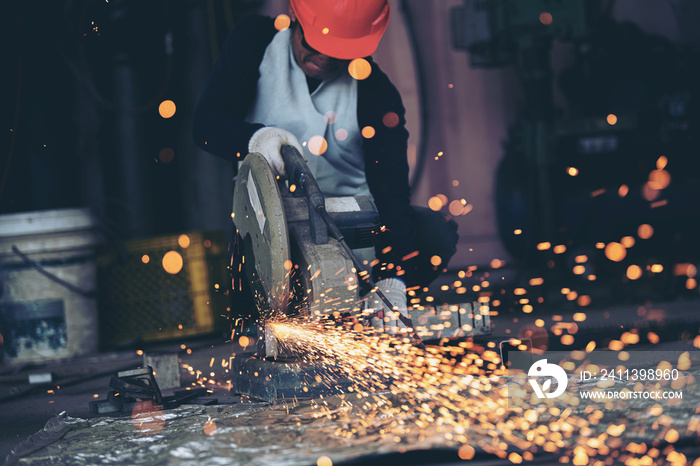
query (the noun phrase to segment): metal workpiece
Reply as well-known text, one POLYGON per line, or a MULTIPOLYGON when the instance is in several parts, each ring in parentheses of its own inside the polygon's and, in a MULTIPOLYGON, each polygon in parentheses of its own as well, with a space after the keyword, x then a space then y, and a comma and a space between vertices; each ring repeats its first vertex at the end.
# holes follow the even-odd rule
POLYGON ((345 393, 351 385, 351 381, 342 375, 330 376, 328 370, 315 365, 295 359, 278 359, 273 361, 257 358, 250 354, 243 354, 236 357, 232 363, 232 370, 240 376, 233 378, 230 394, 243 395, 262 401, 289 401, 335 395, 345 393))

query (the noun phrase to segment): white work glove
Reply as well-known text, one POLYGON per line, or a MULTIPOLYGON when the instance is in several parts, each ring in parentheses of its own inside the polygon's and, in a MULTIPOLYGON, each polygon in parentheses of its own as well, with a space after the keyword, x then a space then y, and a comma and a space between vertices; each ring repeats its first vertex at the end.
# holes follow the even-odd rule
POLYGON ((376 285, 377 289, 383 293, 393 305, 393 310, 388 310, 388 308, 375 292, 371 292, 368 305, 374 309, 382 309, 384 312, 384 319, 373 317, 371 322, 373 327, 378 330, 385 331, 390 334, 396 334, 398 330, 406 327, 397 317, 396 312, 408 317, 406 288, 405 284, 402 280, 395 278, 388 278, 377 281, 376 285))
POLYGON ((280 128, 274 127, 263 127, 256 131, 250 139, 248 145, 249 153, 257 152, 263 155, 273 169, 274 175, 285 176, 285 170, 284 163, 280 153, 281 145, 292 145, 303 155, 303 150, 296 136, 290 132, 280 128))

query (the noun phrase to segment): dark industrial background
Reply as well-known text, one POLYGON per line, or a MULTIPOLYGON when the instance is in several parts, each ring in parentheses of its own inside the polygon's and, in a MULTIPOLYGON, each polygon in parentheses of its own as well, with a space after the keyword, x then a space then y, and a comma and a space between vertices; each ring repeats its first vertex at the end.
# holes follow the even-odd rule
MULTIPOLYGON (((462 1, 421 2, 406 0, 393 2, 392 24, 376 57, 402 92, 408 112, 415 204, 427 205, 429 198, 442 193, 448 200, 465 199, 473 209, 458 216, 461 234, 460 249, 452 267, 485 266, 494 258, 507 259, 524 255, 524 240, 533 243, 561 226, 577 233, 612 222, 618 207, 609 199, 595 201, 607 205, 593 209, 578 195, 626 183, 638 183, 649 163, 662 155, 669 157, 674 186, 697 180, 696 136, 697 36, 698 6, 689 1, 618 1, 552 2, 556 17, 568 22, 543 32, 517 25, 502 32, 475 25, 485 17, 472 17, 460 26, 450 19, 462 1), (583 137, 611 137, 620 142, 612 153, 582 154, 577 147, 583 137), (612 113, 621 115, 616 129, 591 130, 594 120, 612 113), (542 166, 548 171, 545 201, 532 197, 542 186, 542 166), (563 167, 578 166, 582 173, 576 180, 563 175, 563 167), (553 73, 539 83, 528 82, 528 73, 553 73), (540 129, 549 143, 527 141, 540 129), (528 234, 513 239, 511 231, 523 227, 528 234), (598 216, 583 226, 582 212, 598 216)), ((115 241, 196 229, 229 229, 232 166, 195 148, 191 136, 192 113, 226 33, 246 13, 261 12, 273 15, 287 11, 285 1, 34 1, 6 3, 2 14, 6 70, 3 91, 3 153, 0 184, 0 213, 89 206, 99 218, 104 235, 115 241), (158 105, 168 99, 177 105, 175 116, 166 119, 159 116, 158 105)), ((695 222, 693 201, 698 195, 690 189, 669 205, 677 220, 695 222)), ((523 2, 523 10, 545 8, 549 2, 523 2)), ((514 14, 506 10, 490 13, 493 22, 514 14)))
MULTIPOLYGON (((697 321, 697 268, 700 263, 700 104, 700 3, 694 0, 391 0, 392 20, 375 58, 400 90, 407 110, 413 203, 443 211, 459 222, 459 251, 430 294, 448 302, 489 300, 495 321, 494 332, 512 336, 539 317, 590 310, 589 327, 570 349, 595 339, 615 338, 620 325, 642 317, 661 301, 665 313, 649 327, 665 341, 692 341, 697 321), (613 261, 601 246, 631 237, 637 240, 613 261), (650 239, 640 239, 638 228, 644 224, 655 229, 650 239), (674 313, 681 317, 668 327, 663 321, 674 313), (608 311, 613 304, 629 306, 618 313, 608 311), (640 277, 630 278, 631 266, 639 266, 640 277)), ((0 5, 3 52, 2 120, 0 133, 0 215, 71 208, 88 208, 97 219, 100 350, 131 350, 165 340, 180 348, 180 338, 230 332, 226 291, 227 240, 231 233, 232 164, 201 151, 192 141, 192 116, 219 50, 230 28, 249 13, 285 14, 287 0, 13 0, 0 5), (171 249, 184 256, 185 273, 167 275, 155 260, 171 249), (165 119, 158 110, 164 100, 176 103, 175 115, 165 119), (156 267, 144 267, 146 255, 156 267)), ((127 356, 64 367, 65 379, 76 383, 72 406, 87 407, 82 379, 139 363, 132 350, 127 356)), ((11 403, 35 389, 14 387, 26 378, 26 367, 4 367, 1 403, 11 403)), ((25 427, 5 426, 5 448, 44 425, 46 404, 36 404, 25 427)), ((12 420, 23 419, 25 407, 14 404, 12 420)), ((550 333, 551 349, 564 349, 555 337, 550 333)))

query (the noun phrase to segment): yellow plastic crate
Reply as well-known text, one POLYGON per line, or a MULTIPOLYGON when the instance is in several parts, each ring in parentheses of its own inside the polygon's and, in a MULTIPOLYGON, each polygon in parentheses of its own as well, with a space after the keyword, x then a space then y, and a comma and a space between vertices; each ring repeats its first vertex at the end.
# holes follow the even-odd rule
POLYGON ((224 290, 228 289, 226 243, 222 231, 208 231, 127 241, 123 243, 121 248, 113 248, 98 257, 100 341, 102 346, 110 347, 189 336, 202 335, 224 330, 226 325, 227 301, 224 290), (169 273, 165 270, 163 259, 168 252, 175 257, 175 273, 169 273), (177 257, 178 253, 182 260, 180 269, 177 257))

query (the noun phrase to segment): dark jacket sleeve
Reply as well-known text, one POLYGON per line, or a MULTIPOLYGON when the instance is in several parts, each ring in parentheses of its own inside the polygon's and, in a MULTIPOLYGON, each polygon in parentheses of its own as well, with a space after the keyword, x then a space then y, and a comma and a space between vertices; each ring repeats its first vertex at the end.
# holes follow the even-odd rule
POLYGON ((374 137, 363 139, 363 144, 366 178, 382 221, 389 233, 391 252, 386 259, 396 262, 416 249, 416 235, 410 203, 409 168, 407 157, 407 148, 408 132, 405 127, 405 111, 400 94, 388 78, 372 61, 372 71, 370 77, 358 83, 358 122, 361 128, 371 126, 375 131, 374 137))
POLYGON ((276 32, 273 19, 259 16, 250 16, 241 20, 230 32, 222 48, 206 87, 194 114, 193 132, 195 143, 204 150, 214 155, 233 161, 237 156, 244 157, 247 153, 247 144, 253 133, 264 125, 247 123, 245 119, 254 102, 259 76, 259 67, 267 47, 276 32))

